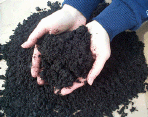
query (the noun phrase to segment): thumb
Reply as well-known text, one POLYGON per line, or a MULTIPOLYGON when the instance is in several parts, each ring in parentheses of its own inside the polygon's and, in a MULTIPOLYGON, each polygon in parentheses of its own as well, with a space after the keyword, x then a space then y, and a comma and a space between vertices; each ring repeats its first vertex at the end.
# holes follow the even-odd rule
POLYGON ((96 57, 96 59, 91 69, 88 74, 87 79, 88 84, 91 85, 92 85, 95 79, 100 73, 103 68, 106 61, 107 60, 103 57, 96 57))
POLYGON ((21 45, 23 49, 24 48, 29 48, 35 45, 38 39, 42 37, 44 34, 48 33, 48 31, 47 31, 45 26, 44 23, 45 23, 43 18, 34 30, 30 35, 27 41, 25 42, 21 45))

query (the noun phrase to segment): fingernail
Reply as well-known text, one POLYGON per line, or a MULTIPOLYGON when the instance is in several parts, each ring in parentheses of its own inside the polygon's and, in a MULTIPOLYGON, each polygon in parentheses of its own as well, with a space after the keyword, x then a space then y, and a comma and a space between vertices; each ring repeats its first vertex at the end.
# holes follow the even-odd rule
POLYGON ((54 88, 54 92, 56 95, 60 95, 61 94, 61 90, 55 87, 54 88))
POLYGON ((92 85, 93 84, 93 80, 89 79, 88 82, 89 85, 92 85))
POLYGON ((27 42, 25 42, 20 46, 24 48, 24 46, 25 46, 27 42))
POLYGON ((54 92, 56 92, 57 88, 55 86, 54 88, 54 92))
POLYGON ((61 91, 61 89, 56 93, 62 96, 61 91))

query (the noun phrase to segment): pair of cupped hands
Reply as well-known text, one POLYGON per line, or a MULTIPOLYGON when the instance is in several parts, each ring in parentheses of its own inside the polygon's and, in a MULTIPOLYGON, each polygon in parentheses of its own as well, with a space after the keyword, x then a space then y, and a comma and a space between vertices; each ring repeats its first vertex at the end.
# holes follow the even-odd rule
POLYGON ((65 87, 61 89, 57 89, 55 88, 54 92, 56 95, 59 90, 60 90, 60 95, 65 95, 69 94, 75 90, 76 89, 85 85, 86 80, 89 85, 92 85, 95 79, 99 74, 103 68, 105 63, 109 58, 111 53, 110 46, 110 40, 108 34, 104 28, 96 21, 95 20, 90 22, 91 23, 86 24, 86 18, 76 9, 69 5, 65 4, 62 9, 61 9, 46 17, 42 19, 34 30, 30 35, 27 41, 22 44, 22 48, 29 48, 35 45, 35 46, 32 58, 32 62, 31 73, 32 77, 37 78, 37 83, 40 85, 44 85, 45 83, 45 81, 40 78, 40 74, 39 74, 41 71, 40 65, 41 57, 38 55, 41 55, 37 48, 38 45, 36 45, 37 40, 43 36, 45 34, 59 34, 63 32, 70 31, 77 29, 79 26, 84 25, 88 28, 88 30, 91 35, 91 40, 90 49, 92 53, 92 55, 95 60, 91 69, 88 74, 86 79, 84 79, 81 77, 78 78, 81 83, 75 82, 74 81, 73 86, 69 87, 65 87))

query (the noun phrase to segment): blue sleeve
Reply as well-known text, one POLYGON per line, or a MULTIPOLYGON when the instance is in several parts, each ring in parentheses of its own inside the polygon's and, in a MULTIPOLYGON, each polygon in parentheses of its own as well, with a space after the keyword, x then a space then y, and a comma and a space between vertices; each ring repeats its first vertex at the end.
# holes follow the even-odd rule
POLYGON ((93 11, 95 10, 99 3, 100 3, 105 0, 64 0, 64 3, 63 1, 62 5, 67 4, 72 6, 82 13, 86 18, 88 20, 90 17, 93 11))
MULTIPOLYGON (((148 19, 148 0, 112 0, 112 3, 96 17, 92 19, 98 21, 105 29, 108 33, 111 40, 118 34, 123 31, 128 30, 126 29, 134 30, 138 29, 141 25, 142 23, 148 19)), ((97 7, 98 3, 102 2, 104 0, 66 0, 63 2, 63 6, 64 4, 68 4, 72 6, 81 12, 87 19, 88 20, 93 10, 97 7)))
POLYGON ((111 40, 118 34, 123 31, 128 30, 126 29, 134 30, 138 29, 144 21, 148 20, 148 0, 113 0, 111 4, 102 12, 96 17, 92 20, 96 20, 97 21, 105 28, 109 35, 111 40))

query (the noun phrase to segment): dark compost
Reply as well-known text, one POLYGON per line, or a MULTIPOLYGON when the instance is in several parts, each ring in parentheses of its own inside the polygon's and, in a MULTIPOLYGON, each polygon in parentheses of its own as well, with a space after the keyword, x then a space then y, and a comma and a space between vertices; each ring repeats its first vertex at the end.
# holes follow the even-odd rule
MULTIPOLYGON (((102 117, 105 115, 112 117, 112 112, 117 109, 119 109, 119 105, 122 104, 125 106, 118 112, 123 116, 127 116, 127 113, 123 113, 125 108, 130 102, 129 99, 136 97, 138 93, 145 93, 145 86, 144 82, 146 79, 148 74, 148 70, 143 51, 144 49, 144 44, 138 40, 138 38, 135 32, 123 32, 119 34, 115 37, 111 43, 111 49, 112 51, 111 56, 105 65, 99 76, 96 79, 92 86, 86 85, 76 90, 72 93, 65 96, 55 95, 53 91, 55 86, 59 88, 67 86, 71 86, 77 77, 82 77, 86 78, 86 76, 92 66, 93 60, 91 56, 90 45, 90 35, 87 30, 86 26, 81 26, 76 30, 57 35, 45 35, 38 41, 39 47, 39 51, 43 54, 41 55, 42 61, 41 67, 44 68, 40 75, 49 83, 40 87, 37 83, 36 79, 31 77, 30 69, 31 65, 31 61, 34 47, 27 49, 21 48, 21 44, 26 41, 30 34, 42 18, 46 17, 57 10, 61 8, 58 2, 54 3, 48 2, 48 6, 52 8, 47 11, 43 11, 38 13, 34 13, 25 20, 23 21, 23 25, 19 23, 14 31, 14 34, 10 36, 11 41, 4 45, 0 45, 1 53, 3 54, 3 58, 7 61, 8 68, 6 72, 6 76, 1 76, 0 78, 6 80, 4 87, 6 89, 0 92, 1 97, 0 98, 0 109, 4 110, 7 117, 40 117, 69 117, 73 116, 84 117, 102 117)), ((96 16, 98 12, 99 14, 107 5, 102 3, 99 8, 93 13, 92 17, 96 16)))

